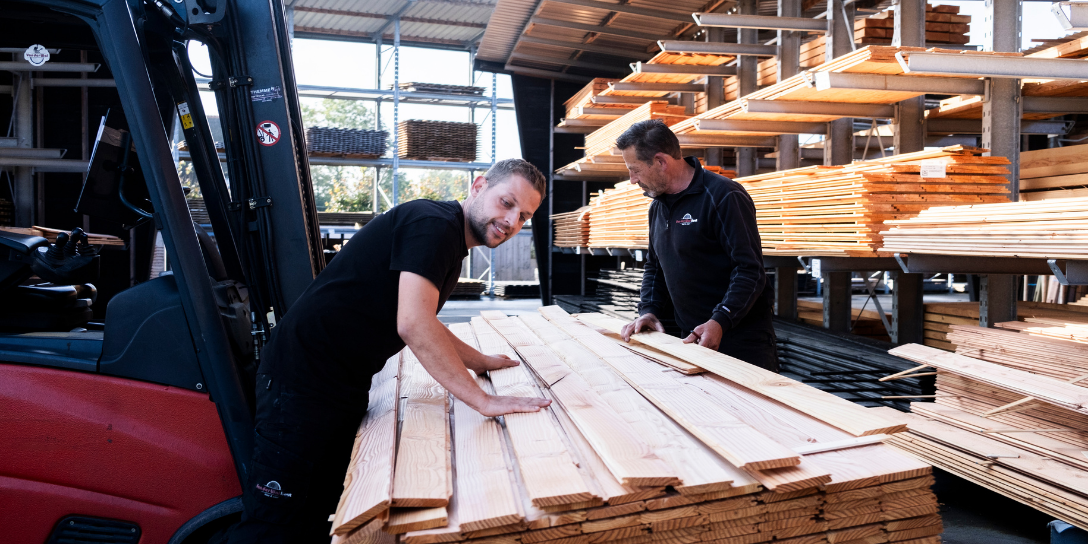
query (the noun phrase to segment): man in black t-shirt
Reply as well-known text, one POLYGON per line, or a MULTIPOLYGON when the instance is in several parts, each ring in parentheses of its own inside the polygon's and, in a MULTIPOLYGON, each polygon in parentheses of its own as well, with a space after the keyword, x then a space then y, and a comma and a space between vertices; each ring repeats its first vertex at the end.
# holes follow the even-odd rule
POLYGON ((505 357, 486 356, 459 340, 436 317, 455 286, 468 249, 481 245, 493 248, 514 236, 537 209, 545 193, 546 179, 533 165, 518 158, 497 162, 485 175, 476 178, 464 203, 418 200, 399 205, 373 219, 353 237, 293 305, 273 331, 257 373, 256 439, 248 480, 243 487, 243 518, 227 534, 230 543, 292 543, 329 542, 329 517, 337 507, 358 426, 366 412, 371 379, 391 357, 407 345, 430 374, 453 395, 485 416, 540 410, 551 402, 544 399, 495 396, 480 389, 467 370, 478 373, 519 364, 505 357))

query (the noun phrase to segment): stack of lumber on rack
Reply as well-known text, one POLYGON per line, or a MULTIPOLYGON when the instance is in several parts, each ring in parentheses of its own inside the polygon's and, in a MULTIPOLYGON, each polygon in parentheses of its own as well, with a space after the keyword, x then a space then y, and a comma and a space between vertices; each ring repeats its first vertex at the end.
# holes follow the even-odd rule
MULTIPOLYGON (((57 236, 61 233, 70 234, 69 231, 38 226, 33 226, 28 228, 14 227, 0 227, 0 230, 17 234, 42 237, 48 239, 52 244, 56 242, 57 236)), ((85 233, 87 236, 87 244, 94 246, 124 246, 125 242, 119 237, 105 234, 85 233)))
POLYGON ((979 157, 984 150, 954 145, 940 150, 909 153, 842 166, 814 166, 739 178, 755 204, 764 253, 784 255, 823 255, 874 256, 882 245, 883 221, 910 218, 929 207, 945 203, 1007 202, 1005 157, 979 157), (923 178, 920 174, 922 165, 933 161, 944 164, 946 176, 939 178, 923 178))
MULTIPOLYGON (((977 326, 980 318, 979 302, 942 302, 924 304, 925 345, 955 352, 959 348, 948 336, 955 326, 977 326)), ((1088 308, 1082 306, 1028 301, 1018 301, 1017 306, 1017 319, 1029 321, 1034 318, 1056 319, 1070 321, 1088 321, 1088 308)), ((1011 324, 1001 324, 1001 326, 1011 326, 1011 324)))
MULTIPOLYGON (((404 82, 399 84, 399 88, 404 91, 425 93, 452 94, 470 96, 482 96, 485 90, 483 87, 471 86, 465 86, 444 84, 413 82, 404 82)), ((393 89, 392 84, 388 88, 393 89)))
POLYGON ((642 105, 599 129, 585 136, 585 153, 588 158, 598 155, 610 155, 616 140, 622 133, 634 124, 641 121, 653 119, 663 120, 667 125, 671 125, 686 118, 683 106, 670 106, 666 101, 654 100, 642 105))
POLYGON ((306 131, 306 138, 307 152, 312 156, 364 158, 378 158, 385 154, 389 134, 385 131, 335 128, 325 127, 308 127, 306 131))
POLYGON ((1040 337, 1008 331, 956 326, 950 336, 961 345, 955 354, 915 344, 901 346, 889 352, 923 365, 915 371, 937 372, 935 403, 912 403, 912 416, 903 415, 910 431, 891 438, 888 442, 944 469, 1077 526, 1088 529, 1088 461, 1082 453, 1088 448, 1088 409, 1084 408, 1088 393, 1083 381, 1088 377, 1088 344, 1040 337))
POLYGON ((506 298, 539 298, 541 295, 539 282, 511 281, 496 281, 493 294, 495 296, 506 298))
MULTIPOLYGON (((926 44, 966 44, 969 40, 967 35, 972 16, 959 14, 960 6, 927 4, 926 10, 925 35, 926 44)), ((866 18, 856 19, 854 23, 854 35, 856 43, 871 44, 890 44, 894 34, 894 10, 887 10, 866 18)))
POLYGON ((1020 152, 1020 199, 1026 201, 1048 200, 1058 198, 1088 197, 1088 147, 1080 146, 1062 147, 1020 152))
POLYGON ((649 237, 648 212, 652 200, 644 195, 642 189, 627 180, 616 184, 614 189, 604 190, 590 200, 588 247, 613 248, 644 249, 648 247, 649 237))
MULTIPOLYGON (((891 341, 888 332, 885 328, 878 312, 869 304, 869 309, 852 308, 851 313, 851 319, 852 327, 850 332, 855 335, 883 341, 891 341)), ((823 327, 823 302, 819 300, 799 300, 797 302, 798 318, 801 322, 812 326, 823 327)), ((892 314, 885 312, 887 318, 890 322, 892 314)))
POLYGON ((934 376, 914 377, 881 382, 882 377, 915 367, 914 363, 888 354, 889 345, 848 334, 835 334, 826 330, 776 318, 774 324, 781 374, 866 406, 886 405, 904 411, 908 410, 910 399, 883 399, 884 395, 900 397, 934 394, 934 376))
POLYGON ((915 217, 907 220, 891 220, 884 222, 893 228, 885 232, 882 251, 894 253, 925 253, 929 254, 1070 259, 1084 259, 1088 257, 1088 198, 1070 198, 1044 201, 937 207, 923 211, 915 217))
POLYGON ((375 215, 371 212, 318 212, 319 224, 323 226, 349 226, 359 228, 366 225, 375 215))
POLYGON ((622 319, 633 320, 637 318, 643 274, 643 269, 601 269, 598 276, 595 280, 597 297, 602 300, 599 304, 599 311, 622 319))
POLYGON ((488 544, 559 544, 582 543, 647 544, 654 542, 745 544, 774 543, 803 544, 858 542, 937 544, 942 530, 930 467, 880 443, 884 434, 904 429, 870 410, 707 349, 658 333, 639 333, 633 346, 623 343, 616 335, 623 321, 593 313, 575 319, 555 306, 513 319, 495 311, 450 328, 459 338, 488 355, 509 355, 523 364, 476 377, 477 385, 494 394, 550 398, 552 405, 538 412, 506 415, 502 424, 453 399, 429 377, 408 350, 390 360, 373 381, 368 414, 359 431, 342 498, 333 520, 334 543, 379 541, 380 532, 397 534, 403 544, 471 543, 488 544))
POLYGON ((398 124, 398 152, 401 159, 470 162, 475 161, 477 156, 477 125, 473 123, 415 120, 406 120, 398 124))
POLYGON ((581 247, 588 247, 589 237, 589 218, 590 206, 584 206, 575 211, 551 215, 554 228, 553 246, 558 247, 566 247, 570 248, 581 247))
POLYGON ((595 96, 608 89, 608 83, 619 81, 618 79, 600 78, 596 78, 591 81, 577 93, 566 101, 564 103, 566 110, 565 119, 579 119, 584 118, 585 114, 583 112, 584 108, 599 108, 616 109, 620 115, 626 110, 634 109, 638 104, 594 104, 592 100, 595 96))
MULTIPOLYGON (((706 119, 802 121, 823 122, 838 119, 842 116, 823 114, 793 114, 750 112, 747 107, 750 100, 805 101, 843 103, 868 103, 893 104, 925 93, 896 90, 868 90, 860 93, 857 89, 839 88, 817 89, 812 72, 851 73, 916 76, 904 73, 896 57, 897 52, 907 58, 914 52, 933 52, 966 55, 1003 56, 1021 56, 1021 53, 1008 53, 953 50, 936 48, 900 47, 870 45, 821 64, 813 69, 789 78, 675 124, 671 128, 679 135, 694 133, 691 138, 681 138, 681 145, 685 147, 698 147, 712 144, 714 134, 729 135, 729 131, 697 131, 698 121, 706 119)), ((749 135, 754 133, 737 131, 732 134, 749 135)))

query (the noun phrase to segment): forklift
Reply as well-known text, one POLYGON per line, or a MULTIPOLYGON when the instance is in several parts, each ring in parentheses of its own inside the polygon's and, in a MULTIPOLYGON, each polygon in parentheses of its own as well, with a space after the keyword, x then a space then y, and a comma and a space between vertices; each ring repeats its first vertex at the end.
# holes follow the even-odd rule
POLYGON ((277 318, 284 314, 325 265, 282 0, 0 0, 0 19, 17 31, 0 33, 0 48, 64 48, 96 52, 115 82, 119 104, 99 124, 82 192, 71 204, 80 213, 134 228, 158 231, 170 264, 169 272, 112 294, 104 311, 96 310, 94 281, 101 279, 100 254, 79 228, 51 243, 44 238, 0 231, 0 467, 0 542, 7 544, 77 542, 195 544, 239 519, 254 439, 254 380, 262 346, 277 318), (225 168, 216 147, 186 48, 191 41, 207 45, 212 65, 211 82, 223 129, 225 168), (172 154, 171 131, 180 123, 213 232, 194 223, 172 154))

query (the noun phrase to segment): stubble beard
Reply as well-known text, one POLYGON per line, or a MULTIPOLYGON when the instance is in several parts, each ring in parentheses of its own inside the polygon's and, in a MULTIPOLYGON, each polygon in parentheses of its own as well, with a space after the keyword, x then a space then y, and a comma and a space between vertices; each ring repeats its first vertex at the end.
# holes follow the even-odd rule
POLYGON ((489 226, 491 221, 485 218, 478 217, 477 210, 479 206, 479 202, 474 202, 469 208, 469 213, 466 219, 470 230, 478 242, 489 248, 494 248, 501 244, 503 239, 493 245, 489 243, 489 226))

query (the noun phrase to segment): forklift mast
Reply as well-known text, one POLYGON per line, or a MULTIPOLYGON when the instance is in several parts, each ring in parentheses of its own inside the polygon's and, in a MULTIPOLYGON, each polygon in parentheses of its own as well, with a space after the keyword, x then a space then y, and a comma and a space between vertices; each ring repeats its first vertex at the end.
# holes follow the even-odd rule
POLYGON ((240 356, 231 339, 239 336, 226 322, 223 304, 217 304, 216 289, 224 279, 211 277, 207 254, 202 250, 171 153, 170 133, 176 121, 181 122, 228 282, 248 291, 248 315, 256 341, 270 329, 268 316, 281 317, 323 268, 324 260, 282 0, 18 0, 79 17, 90 26, 105 61, 113 75, 154 210, 154 220, 169 255, 187 325, 210 399, 215 402, 240 482, 245 482, 253 442, 252 373, 260 351, 240 356), (223 172, 188 56, 187 43, 194 40, 208 45, 213 71, 210 87, 215 92, 225 143, 227 177, 223 172))

